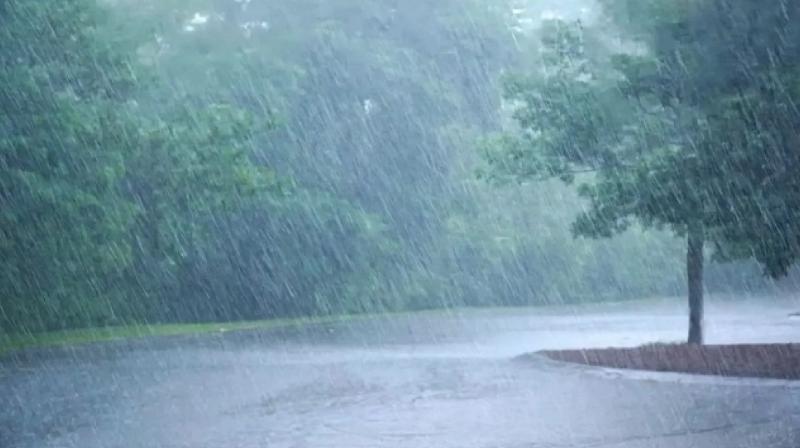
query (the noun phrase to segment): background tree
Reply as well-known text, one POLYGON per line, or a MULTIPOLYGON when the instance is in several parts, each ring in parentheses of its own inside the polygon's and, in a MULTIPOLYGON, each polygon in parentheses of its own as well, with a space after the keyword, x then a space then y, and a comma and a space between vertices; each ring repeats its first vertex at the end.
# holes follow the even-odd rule
POLYGON ((127 60, 113 49, 119 42, 98 40, 97 22, 103 20, 103 11, 92 1, 46 2, 13 0, 0 3, 0 81, 4 86, 0 95, 0 236, 0 314, 4 328, 16 322, 34 330, 59 325, 76 326, 96 323, 113 301, 108 285, 115 280, 130 261, 131 252, 123 237, 134 215, 132 207, 124 201, 115 186, 124 174, 125 145, 115 138, 128 120, 115 111, 129 97, 135 81, 127 60))
POLYGON ((35 1, 17 0, 2 3, 1 79, 7 87, 0 96, 3 112, 0 124, 0 197, 2 201, 2 275, 0 285, 2 327, 25 331, 117 323, 122 319, 148 319, 162 314, 163 296, 154 304, 147 292, 161 285, 160 278, 144 276, 159 266, 178 267, 197 244, 196 226, 210 218, 209 213, 273 183, 271 174, 257 168, 248 158, 249 126, 243 114, 223 105, 192 104, 188 99, 180 113, 170 115, 144 101, 153 87, 136 57, 137 43, 113 32, 114 24, 107 10, 90 0, 70 0, 44 4, 35 1))

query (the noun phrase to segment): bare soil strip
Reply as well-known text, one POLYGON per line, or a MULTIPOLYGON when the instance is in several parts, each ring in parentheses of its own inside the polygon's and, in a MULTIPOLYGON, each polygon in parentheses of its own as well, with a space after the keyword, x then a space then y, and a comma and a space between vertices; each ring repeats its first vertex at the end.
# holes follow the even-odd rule
POLYGON ((658 344, 632 348, 618 348, 552 351, 543 351, 539 353, 553 360, 613 368, 712 375, 728 377, 748 377, 782 379, 800 379, 800 344, 709 345, 705 346, 678 344, 658 344))

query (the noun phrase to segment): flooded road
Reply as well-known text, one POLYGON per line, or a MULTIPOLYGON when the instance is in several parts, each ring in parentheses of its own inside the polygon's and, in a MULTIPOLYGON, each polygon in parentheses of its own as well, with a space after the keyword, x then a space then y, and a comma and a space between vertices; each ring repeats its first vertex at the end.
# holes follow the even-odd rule
MULTIPOLYGON (((683 340, 686 327, 682 301, 655 304, 594 307, 472 311, 403 315, 294 329, 144 340, 22 353, 0 360, 0 447, 175 447, 346 447, 515 448, 532 447, 800 447, 800 387, 784 384, 634 380, 534 359, 520 359, 516 356, 541 349, 635 345, 648 342, 683 340)), ((800 342, 800 321, 789 319, 790 304, 714 304, 709 305, 708 343, 763 342, 800 342)))

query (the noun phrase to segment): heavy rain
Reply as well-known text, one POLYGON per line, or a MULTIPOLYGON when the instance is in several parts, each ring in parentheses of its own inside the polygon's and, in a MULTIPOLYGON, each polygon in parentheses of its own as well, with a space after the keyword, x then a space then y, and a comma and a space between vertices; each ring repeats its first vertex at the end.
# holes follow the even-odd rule
POLYGON ((289 448, 418 447, 422 448, 655 447, 797 448, 800 444, 800 153, 800 2, 792 0, 0 0, 0 448, 289 448))

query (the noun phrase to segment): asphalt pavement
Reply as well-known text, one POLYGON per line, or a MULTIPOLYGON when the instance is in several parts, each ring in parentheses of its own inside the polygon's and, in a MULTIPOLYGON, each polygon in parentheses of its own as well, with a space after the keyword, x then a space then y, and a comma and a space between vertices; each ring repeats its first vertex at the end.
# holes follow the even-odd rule
MULTIPOLYGON (((800 387, 795 383, 705 379, 664 375, 621 375, 595 368, 579 368, 521 355, 541 349, 617 346, 682 340, 686 326, 683 303, 679 300, 630 305, 426 313, 269 331, 228 333, 95 344, 69 348, 29 350, 0 358, 0 447, 151 448, 205 447, 336 448, 374 447, 465 448, 609 447, 788 448, 800 447, 800 387)), ((789 318, 793 302, 781 301, 711 304, 707 310, 709 343, 766 342, 800 342, 800 320, 789 318)))

